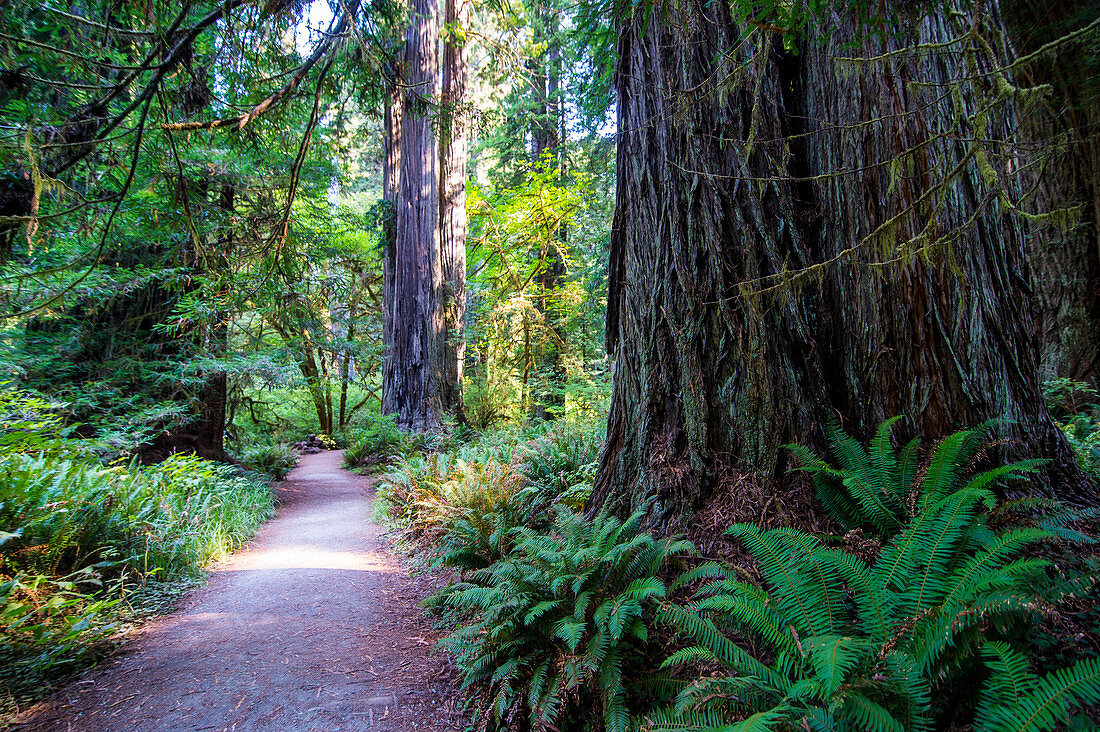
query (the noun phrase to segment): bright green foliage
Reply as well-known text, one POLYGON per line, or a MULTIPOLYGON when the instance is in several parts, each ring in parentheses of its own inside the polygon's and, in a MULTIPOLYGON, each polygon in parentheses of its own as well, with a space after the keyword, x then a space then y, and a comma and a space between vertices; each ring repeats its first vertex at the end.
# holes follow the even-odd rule
POLYGON ((570 721, 574 728, 586 726, 576 716, 598 711, 606 730, 625 732, 630 724, 624 677, 641 659, 641 650, 648 638, 657 603, 666 598, 666 587, 656 575, 680 556, 692 553, 690 543, 657 539, 639 529, 643 516, 640 512, 624 522, 606 515, 590 519, 561 508, 548 534, 522 527, 513 530, 513 548, 504 558, 440 592, 434 601, 451 610, 469 614, 473 620, 440 643, 457 658, 467 685, 478 689, 483 703, 478 713, 488 729, 503 729, 512 724, 540 729, 560 729, 570 721))
POLYGON ((563 181, 554 161, 545 158, 532 168, 518 185, 487 192, 472 186, 467 200, 471 229, 468 252, 470 298, 475 324, 467 336, 469 353, 480 365, 467 375, 466 415, 475 427, 483 428, 508 419, 524 419, 535 404, 546 402, 552 390, 565 401, 561 411, 565 414, 585 406, 570 400, 561 377, 539 371, 545 353, 556 350, 569 383, 585 383, 591 379, 585 372, 585 340, 603 337, 598 325, 592 328, 592 318, 602 316, 604 307, 597 276, 586 270, 587 258, 560 237, 563 229, 576 226, 594 194, 586 177, 578 174, 572 181, 563 181), (562 271, 553 287, 547 288, 542 279, 547 270, 559 265, 562 271))
POLYGON ((899 452, 893 445, 891 430, 901 417, 895 417, 884 422, 868 445, 864 445, 835 425, 829 429, 829 442, 838 466, 834 467, 805 447, 797 445, 787 446, 802 463, 801 470, 811 473, 820 499, 830 514, 846 529, 858 528, 870 530, 886 538, 894 536, 909 519, 961 489, 991 489, 1006 481, 1022 478, 1045 464, 1044 460, 1026 460, 971 474, 967 467, 968 463, 988 442, 989 424, 953 433, 939 442, 930 458, 922 464, 919 439, 913 438, 899 452))
POLYGON ((0 531, 20 534, 0 547, 5 569, 56 575, 107 562, 116 567, 175 576, 192 572, 247 539, 270 510, 272 498, 268 485, 235 476, 232 468, 191 456, 175 455, 157 466, 103 467, 86 459, 47 455, 18 454, 6 457, 0 464, 0 531))
POLYGON ((466 569, 482 568, 503 557, 511 548, 510 530, 523 526, 544 530, 551 522, 555 505, 578 510, 587 499, 602 438, 599 431, 589 428, 573 432, 554 422, 523 430, 510 430, 484 435, 476 444, 452 445, 451 452, 410 456, 400 460, 391 472, 383 476, 378 490, 390 516, 409 536, 421 540, 443 563, 466 569))
MULTIPOLYGON (((975 712, 975 700, 959 694, 990 670, 989 641, 1024 629, 1035 611, 1039 581, 1049 563, 1027 555, 1039 543, 1056 538, 1057 532, 1033 526, 996 531, 988 525, 988 509, 996 503, 987 481, 971 480, 948 494, 927 493, 914 517, 902 524, 872 561, 827 545, 818 538, 792 528, 763 531, 752 525, 736 525, 727 532, 743 541, 764 576, 762 587, 729 574, 704 586, 688 606, 666 605, 661 617, 696 643, 667 660, 669 666, 704 658, 728 670, 728 676, 706 676, 684 686, 672 708, 653 714, 654 729, 684 729, 682 719, 694 719, 688 729, 741 721, 728 729, 785 729, 805 723, 819 730, 929 730, 960 722, 975 712)), ((1071 701, 1070 691, 1090 700, 1097 690, 1096 663, 1086 662, 1051 675, 1034 696, 1006 699, 1001 682, 987 687, 977 705, 979 719, 1002 720, 1021 716, 1033 706, 1071 701), (996 706, 995 717, 979 711, 996 706)), ((1036 714, 1031 729, 1053 729, 1053 724, 1036 714)), ((859 496, 865 487, 852 483, 848 489, 859 496)), ((989 729, 1018 729, 991 721, 989 729)))
POLYGON ((590 486, 594 478, 602 445, 602 430, 579 428, 575 430, 565 429, 550 429, 541 438, 529 441, 517 450, 518 469, 544 494, 559 496, 590 486))
MULTIPOLYGON (((17 698, 32 692, 48 679, 79 668, 100 653, 102 643, 115 631, 120 603, 151 586, 150 580, 193 580, 204 566, 244 542, 272 511, 273 496, 267 483, 238 476, 233 468, 190 456, 175 455, 159 465, 143 467, 134 462, 107 468, 56 436, 57 423, 45 403, 14 393, 2 394, 9 420, 0 438, 0 684, 17 698)), ((0 710, 11 700, 0 700, 0 710)))
POLYGON ((267 443, 247 447, 240 452, 238 459, 248 468, 254 470, 275 481, 282 480, 295 466, 299 458, 297 451, 293 448, 287 445, 279 443, 267 443))
POLYGON ((1043 393, 1049 410, 1065 436, 1082 469, 1096 480, 1100 480, 1100 395, 1088 384, 1062 378, 1044 383, 1043 393))
POLYGON ((398 427, 393 414, 373 419, 363 428, 350 431, 348 445, 344 455, 344 462, 347 467, 360 468, 378 464, 384 464, 391 460, 402 457, 412 457, 425 450, 435 447, 437 439, 434 435, 406 433, 398 427))

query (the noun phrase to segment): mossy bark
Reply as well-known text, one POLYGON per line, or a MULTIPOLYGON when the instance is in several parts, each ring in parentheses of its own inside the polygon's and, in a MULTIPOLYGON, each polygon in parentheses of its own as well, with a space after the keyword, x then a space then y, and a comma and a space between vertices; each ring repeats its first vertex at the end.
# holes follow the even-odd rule
MULTIPOLYGON (((652 10, 659 22, 640 10, 619 17, 617 198, 611 248, 607 343, 615 365, 607 441, 590 506, 624 510, 652 497, 654 523, 670 525, 746 479, 779 495, 791 484, 785 443, 800 442, 825 451, 824 428, 834 419, 864 438, 887 416, 905 414, 905 430, 933 441, 961 427, 1000 417, 1000 458, 1040 455, 1052 460, 1035 489, 1086 503, 1095 496, 1042 404, 1021 224, 1000 202, 1011 193, 1006 170, 976 153, 967 138, 1011 141, 1013 114, 1003 105, 987 112, 973 87, 952 84, 997 61, 965 54, 903 53, 876 64, 844 66, 837 57, 878 56, 914 43, 937 43, 956 38, 959 31, 932 17, 883 42, 839 16, 829 18, 829 35, 808 39, 797 55, 784 53, 770 31, 736 21, 726 6, 693 0, 652 10), (985 125, 962 137, 951 123, 985 125)), ((743 516, 763 506, 744 506, 743 516)))

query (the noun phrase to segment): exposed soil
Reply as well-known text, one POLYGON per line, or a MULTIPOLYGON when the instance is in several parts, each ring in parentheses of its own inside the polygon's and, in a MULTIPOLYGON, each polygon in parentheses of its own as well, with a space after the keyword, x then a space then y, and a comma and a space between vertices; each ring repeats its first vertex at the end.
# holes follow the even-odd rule
POLYGON ((179 612, 144 626, 116 657, 89 672, 24 715, 19 730, 105 731, 222 730, 232 732, 291 730, 342 731, 374 730, 450 732, 467 728, 454 669, 443 655, 430 652, 434 636, 417 603, 432 589, 432 578, 410 576, 388 551, 382 529, 371 519, 372 481, 340 469, 341 452, 307 454, 278 490, 282 503, 277 518, 265 525, 248 547, 214 568, 208 585, 186 597, 179 612))

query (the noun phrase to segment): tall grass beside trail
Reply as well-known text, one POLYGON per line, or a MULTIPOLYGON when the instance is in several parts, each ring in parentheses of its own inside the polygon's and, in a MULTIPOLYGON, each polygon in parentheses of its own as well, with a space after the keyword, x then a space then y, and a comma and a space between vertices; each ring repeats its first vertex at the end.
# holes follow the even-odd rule
POLYGON ((51 683, 83 668, 100 657, 134 611, 177 587, 199 580, 203 568, 245 542, 273 511, 274 499, 270 484, 257 478, 243 476, 234 468, 187 455, 175 455, 159 465, 142 466, 134 462, 106 467, 78 449, 77 442, 56 438, 57 424, 34 411, 42 405, 25 400, 23 413, 9 411, 0 436, 0 719, 40 693, 51 683))

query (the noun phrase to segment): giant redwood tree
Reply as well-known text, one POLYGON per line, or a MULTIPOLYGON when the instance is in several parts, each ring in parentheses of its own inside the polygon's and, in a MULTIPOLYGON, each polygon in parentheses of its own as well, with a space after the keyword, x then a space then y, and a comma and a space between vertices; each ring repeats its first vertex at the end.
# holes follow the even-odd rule
POLYGON ((444 287, 443 387, 443 406, 448 412, 462 413, 462 389, 465 354, 466 263, 467 218, 466 209, 466 183, 469 134, 466 109, 468 54, 466 35, 470 20, 471 3, 467 0, 445 0, 441 106, 439 206, 441 253, 444 287))
POLYGON ((433 103, 438 84, 439 0, 412 0, 410 22, 401 56, 395 92, 396 102, 391 102, 386 124, 397 139, 390 142, 385 174, 387 190, 393 197, 393 231, 386 263, 384 341, 387 351, 383 369, 382 413, 395 414, 400 427, 413 431, 425 431, 441 428, 444 405, 443 345, 444 337, 443 276, 439 231, 438 150, 432 127, 433 103))
POLYGON ((615 371, 608 435, 591 504, 621 508, 653 496, 655 521, 667 522, 713 501, 736 502, 747 480, 781 496, 790 466, 783 444, 798 441, 823 449, 825 426, 834 420, 865 438, 883 419, 900 413, 909 432, 931 441, 963 426, 1000 418, 1001 457, 1044 456, 1052 459, 1039 483, 1046 492, 1084 502, 1093 495, 1041 401, 1023 241, 1011 161, 1002 153, 1014 133, 1010 98, 1025 94, 999 71, 1004 61, 995 6, 976 16, 956 2, 958 13, 902 21, 886 31, 837 13, 808 24, 810 38, 799 38, 779 23, 737 17, 735 4, 685 0, 653 7, 622 4, 618 21, 618 181, 611 247, 608 340, 615 371))
POLYGON ((1097 41, 1100 36, 1100 6, 1092 0, 1004 0, 1003 5, 1008 31, 1019 58, 1015 66, 1021 79, 1048 87, 1041 104, 1020 119, 1025 142, 1035 143, 1032 159, 1035 195, 1029 206, 1035 214, 1049 214, 1033 221, 1027 251, 1035 283, 1036 324, 1040 342, 1040 367, 1044 378, 1066 377, 1100 386, 1100 144, 1100 58, 1097 41), (1070 216, 1048 216, 1060 210, 1072 212, 1070 216))

